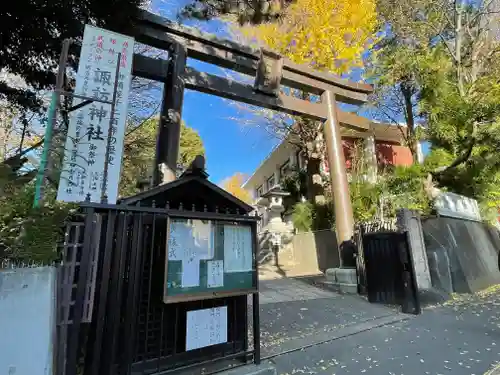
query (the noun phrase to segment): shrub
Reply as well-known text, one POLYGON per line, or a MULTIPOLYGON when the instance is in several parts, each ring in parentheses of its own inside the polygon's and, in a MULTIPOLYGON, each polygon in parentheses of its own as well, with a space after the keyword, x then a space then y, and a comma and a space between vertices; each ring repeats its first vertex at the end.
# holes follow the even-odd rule
POLYGON ((64 223, 73 210, 74 205, 54 201, 55 192, 49 190, 46 202, 56 202, 44 204, 41 208, 33 208, 34 193, 35 189, 34 183, 30 183, 11 191, 0 199, 0 260, 6 259, 18 261, 33 262, 48 264, 58 259, 57 243, 61 238, 64 223))
POLYGON ((304 232, 311 231, 313 228, 314 213, 314 209, 313 205, 309 202, 300 202, 293 205, 292 217, 292 221, 296 229, 300 232, 304 232))
POLYGON ((427 174, 426 170, 420 164, 415 164, 407 167, 401 166, 396 167, 392 172, 385 175, 382 182, 382 192, 384 199, 384 205, 387 205, 386 211, 389 216, 395 216, 395 210, 399 208, 406 208, 419 211, 422 213, 428 213, 431 207, 431 202, 425 189, 424 184, 427 174))

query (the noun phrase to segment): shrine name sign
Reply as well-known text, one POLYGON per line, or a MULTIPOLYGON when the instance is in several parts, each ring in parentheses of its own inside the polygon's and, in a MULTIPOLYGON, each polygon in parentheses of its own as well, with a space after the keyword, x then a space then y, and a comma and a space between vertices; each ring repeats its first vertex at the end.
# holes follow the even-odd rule
MULTIPOLYGON (((87 201, 100 203, 103 196, 107 196, 107 203, 115 204, 117 199, 127 115, 128 97, 131 83, 134 42, 133 38, 95 27, 86 24, 82 45, 76 81, 75 94, 88 98, 111 103, 114 99, 114 113, 111 117, 112 105, 96 101, 71 112, 57 197, 58 201, 77 202, 87 201), (103 183, 105 166, 107 162, 107 182, 103 183), (109 146, 109 153, 105 152, 109 146)), ((73 107, 86 100, 74 97, 73 107)))

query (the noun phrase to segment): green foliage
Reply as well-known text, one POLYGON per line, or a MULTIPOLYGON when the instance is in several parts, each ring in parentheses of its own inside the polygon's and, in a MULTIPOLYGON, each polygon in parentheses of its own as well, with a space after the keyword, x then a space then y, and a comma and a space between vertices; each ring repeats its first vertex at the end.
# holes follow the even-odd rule
POLYGON ((368 181, 367 177, 369 174, 369 168, 364 157, 364 148, 362 142, 355 142, 350 149, 351 167, 349 173, 350 175, 349 188, 352 205, 354 219, 356 222, 361 221, 366 221, 374 219, 378 212, 379 204, 379 197, 381 193, 381 189, 380 184, 368 181))
POLYGON ((500 156, 497 151, 500 146, 500 85, 498 78, 500 71, 500 43, 495 33, 498 17, 489 1, 478 1, 467 7, 464 2, 453 3, 442 0, 418 0, 414 1, 378 0, 379 14, 391 31, 373 55, 372 77, 377 86, 388 86, 409 85, 415 94, 416 107, 415 113, 425 125, 424 137, 432 146, 432 151, 425 164, 440 188, 481 200, 486 199, 500 171, 500 156))
POLYGON ((120 178, 119 193, 120 196, 131 196, 138 192, 137 183, 143 180, 147 180, 151 177, 155 154, 156 134, 156 129, 158 125, 158 118, 152 118, 147 120, 136 129, 129 129, 129 135, 125 138, 122 170, 120 178))
POLYGON ((425 190, 424 185, 426 175, 425 171, 420 165, 416 164, 408 167, 400 166, 391 169, 380 175, 376 183, 355 179, 350 182, 350 192, 354 218, 356 222, 361 221, 369 221, 375 219, 383 213, 384 218, 394 218, 398 208, 407 208, 419 211, 423 213, 428 213, 431 207, 431 203, 425 190))
POLYGON ((192 128, 188 126, 183 122, 181 129, 180 141, 179 158, 178 162, 183 170, 184 169, 187 168, 195 158, 196 156, 201 155, 205 156, 205 151, 203 143, 201 138, 198 132, 192 128))
MULTIPOLYGON (((149 179, 152 173, 152 168, 154 163, 157 129, 159 121, 157 116, 147 120, 136 129, 129 129, 129 135, 126 137, 124 145, 124 154, 119 192, 121 196, 130 196, 138 192, 137 184, 139 181, 149 179)), ((205 151, 202 140, 196 130, 188 127, 183 121, 181 131, 179 157, 179 165, 183 170, 192 162, 197 155, 204 155, 205 151)))
POLYGON ((419 211, 422 213, 428 213, 430 209, 430 201, 424 187, 424 183, 427 173, 423 167, 417 163, 409 167, 399 166, 394 168, 393 172, 385 175, 381 181, 384 198, 384 203, 389 211, 383 213, 391 217, 395 217, 395 211, 399 208, 407 208, 419 211))
MULTIPOLYGON (((131 20, 142 5, 142 0, 119 0, 107 1, 91 0, 87 1, 69 0, 21 0, 16 2, 2 2, 2 10, 0 14, 0 34, 2 54, 0 56, 0 69, 18 76, 26 81, 29 89, 23 89, 6 81, 0 81, 0 98, 6 98, 11 102, 24 108, 31 107, 38 107, 41 103, 34 90, 47 88, 55 83, 55 75, 63 38, 73 38, 77 39, 82 36, 84 24, 90 22, 106 28, 119 29, 131 25, 131 20)), ((70 62, 75 60, 71 57, 70 62)))
POLYGON ((313 230, 314 210, 312 203, 308 202, 299 202, 294 205, 292 215, 292 221, 296 229, 300 232, 305 232, 313 230))
MULTIPOLYGON (((62 229, 64 222, 74 206, 61 203, 55 203, 55 191, 49 189, 46 193, 47 203, 39 208, 33 208, 34 194, 35 189, 33 179, 37 171, 27 171, 21 168, 24 162, 19 158, 17 159, 10 159, 11 163, 0 163, 0 261, 7 259, 13 261, 35 262, 39 264, 48 264, 58 258, 57 243, 60 239, 62 229)), ((3 117, 0 129, 8 130, 10 123, 9 118, 3 117)), ((9 113, 11 107, 3 107, 1 111, 9 113)), ((0 161, 9 156, 0 153, 0 161)))
POLYGON ((429 154, 425 157, 424 164, 424 168, 429 171, 433 171, 445 167, 450 164, 453 160, 453 155, 448 152, 442 148, 431 148, 429 154))
MULTIPOLYGON (((424 183, 428 172, 423 166, 416 164, 408 167, 400 166, 389 169, 379 175, 376 182, 372 182, 367 179, 368 171, 359 152, 360 148, 354 147, 352 158, 352 166, 349 185, 353 214, 355 222, 370 221, 378 218, 383 213, 384 218, 394 218, 398 208, 406 208, 417 210, 423 213, 428 213, 432 207, 426 191, 424 183)), ((296 228, 300 231, 327 229, 333 227, 335 220, 333 202, 328 201, 323 205, 307 203, 297 203, 293 208, 292 220, 296 228)))
POLYGON ((381 193, 381 189, 380 185, 364 181, 354 181, 349 184, 350 194, 352 205, 354 219, 356 222, 373 220, 378 212, 379 197, 381 193))
POLYGON ((5 259, 20 261, 32 261, 43 264, 49 264, 58 259, 59 254, 56 246, 61 239, 63 224, 68 217, 75 210, 76 206, 55 201, 55 191, 48 191, 47 202, 55 202, 46 204, 39 208, 33 208, 34 192, 34 183, 28 184, 11 190, 0 198, 0 260, 5 259))
MULTIPOLYGON (((61 237, 63 225, 66 219, 77 209, 77 205, 61 203, 55 201, 56 192, 50 189, 46 192, 47 196, 45 205, 37 209, 33 208, 34 192, 34 183, 29 181, 33 178, 29 176, 26 181, 9 168, 0 168, 0 244, 0 259, 7 259, 23 261, 33 261, 47 264, 57 259, 59 254, 56 247, 61 237)), ((126 139, 120 187, 120 193, 124 195, 136 193, 136 183, 142 178, 148 178, 153 163, 156 138, 157 119, 151 119, 133 132, 126 139)), ((192 129, 183 124, 181 132, 180 160, 183 166, 187 166, 197 154, 204 154, 204 148, 198 134, 192 129)))
POLYGON ((270 0, 241 0, 237 1, 227 0, 190 0, 179 13, 179 16, 183 18, 192 18, 202 20, 208 20, 219 17, 222 17, 226 19, 235 20, 242 25, 247 23, 258 24, 277 20, 286 6, 293 2, 292 0, 268 1, 270 0))
POLYGON ((305 232, 309 231, 331 229, 334 225, 335 220, 333 203, 328 201, 323 204, 316 203, 314 204, 307 201, 305 202, 300 202, 295 204, 292 209, 292 221, 296 229, 300 232, 305 232))
POLYGON ((418 110, 419 116, 425 120, 425 138, 432 144, 432 150, 425 163, 426 169, 431 172, 438 187, 479 200, 484 207, 499 203, 490 197, 498 181, 500 170, 500 86, 498 79, 500 71, 499 41, 495 33, 498 17, 490 1, 476 1, 472 6, 440 0, 420 0, 409 2, 401 2, 394 0, 379 0, 379 13, 391 28, 390 37, 376 54, 374 70, 378 85, 396 85, 409 81, 417 92, 418 110))
POLYGON ((482 199, 480 199, 479 204, 482 219, 487 222, 491 224, 497 224, 498 220, 500 204, 500 174, 497 174, 495 181, 486 188, 482 199))
POLYGON ((290 194, 290 199, 296 202, 301 200, 301 198, 307 196, 307 175, 306 171, 297 168, 287 175, 280 181, 280 185, 282 189, 290 194))
POLYGON ((323 203, 313 203, 313 224, 312 226, 313 230, 323 230, 332 229, 335 224, 335 211, 333 202, 331 200, 327 200, 323 203))
POLYGON ((377 218, 377 216, 383 214, 384 218, 394 218, 397 209, 402 208, 408 208, 424 212, 428 212, 430 207, 430 203, 424 187, 424 182, 428 172, 419 164, 414 164, 410 166, 400 166, 389 168, 379 175, 376 182, 368 181, 369 169, 364 160, 363 155, 363 150, 360 144, 355 144, 351 152, 352 160, 351 178, 349 184, 353 213, 355 221, 369 221, 377 218))
POLYGON ((315 202, 301 203, 295 203, 299 202, 308 195, 308 185, 307 170, 296 169, 283 178, 281 182, 281 188, 285 191, 289 192, 290 196, 284 198, 285 212, 292 211, 292 219, 297 221, 296 229, 300 227, 302 231, 332 229, 335 220, 334 213, 334 207, 332 202, 328 197, 324 203, 315 202))

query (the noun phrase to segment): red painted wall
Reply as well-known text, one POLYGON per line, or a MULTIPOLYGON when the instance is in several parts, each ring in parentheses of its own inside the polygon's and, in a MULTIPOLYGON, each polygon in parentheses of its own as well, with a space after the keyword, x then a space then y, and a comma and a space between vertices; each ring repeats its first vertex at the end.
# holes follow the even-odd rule
POLYGON ((354 145, 356 140, 355 138, 343 138, 342 141, 344 156, 346 164, 346 169, 350 169, 352 164, 353 150, 354 145))
MULTIPOLYGON (((376 141, 375 145, 377 156, 378 165, 381 166, 387 165, 402 166, 410 166, 413 162, 412 155, 408 147, 402 146, 392 142, 376 141)), ((346 168, 350 170, 353 154, 353 149, 356 139, 347 137, 342 139, 344 155, 346 163, 346 168)))
MULTIPOLYGON (((386 165, 403 166, 409 166, 414 162, 410 151, 408 147, 402 146, 395 143, 380 141, 376 141, 375 145, 377 156, 378 165, 382 167, 386 165)), ((344 156, 346 165, 346 169, 350 169, 352 164, 353 150, 356 139, 354 138, 350 138, 344 137, 342 141, 344 156)), ((325 159, 325 167, 328 171, 328 165, 325 159)))
POLYGON ((376 141, 376 148, 378 165, 381 166, 387 165, 402 166, 410 166, 413 162, 413 158, 410 149, 407 147, 399 145, 395 143, 376 141))

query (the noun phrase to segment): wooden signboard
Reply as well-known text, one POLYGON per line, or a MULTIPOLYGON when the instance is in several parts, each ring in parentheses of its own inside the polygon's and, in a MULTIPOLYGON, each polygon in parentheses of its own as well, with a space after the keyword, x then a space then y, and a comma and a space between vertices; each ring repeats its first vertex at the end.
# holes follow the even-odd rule
POLYGON ((163 302, 170 303, 215 298, 252 293, 257 291, 257 279, 255 263, 255 228, 254 223, 229 221, 170 218, 168 222, 164 291, 163 302))

